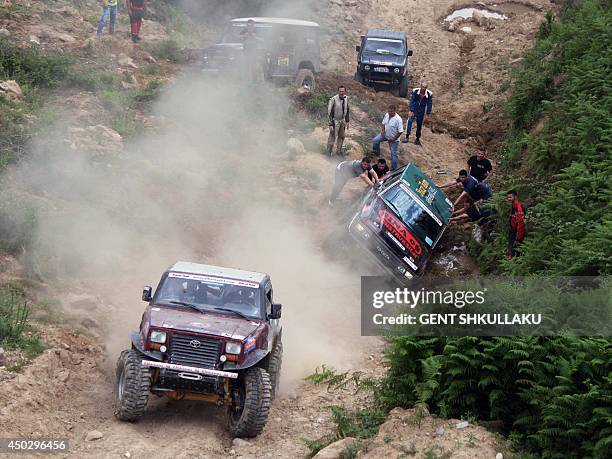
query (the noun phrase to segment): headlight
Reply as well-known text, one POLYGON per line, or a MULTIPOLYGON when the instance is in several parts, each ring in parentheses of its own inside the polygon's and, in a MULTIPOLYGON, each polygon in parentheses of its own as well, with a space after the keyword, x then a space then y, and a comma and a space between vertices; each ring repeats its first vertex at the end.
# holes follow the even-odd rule
POLYGON ((409 279, 413 278, 413 276, 407 269, 405 273, 404 272, 404 277, 408 278, 409 279))
POLYGON ((227 342, 225 348, 225 352, 228 354, 240 354, 241 352, 241 343, 229 342, 227 342))
POLYGON ((155 343, 158 343, 162 344, 166 342, 166 332, 153 330, 150 335, 150 340, 155 343))
POLYGON ((360 223, 356 223, 355 227, 359 232, 363 232, 365 228, 360 223))
POLYGON ((364 68, 364 70, 368 71, 370 70, 370 66, 369 65, 365 65, 364 68))
POLYGON ((399 68, 395 68, 394 71, 394 73, 398 74, 400 71, 400 69, 399 68))

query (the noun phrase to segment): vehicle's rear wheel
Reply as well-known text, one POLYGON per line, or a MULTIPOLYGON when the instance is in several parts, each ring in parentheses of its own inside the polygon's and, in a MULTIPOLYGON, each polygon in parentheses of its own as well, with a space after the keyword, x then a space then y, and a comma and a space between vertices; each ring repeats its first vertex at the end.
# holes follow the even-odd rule
POLYGON ((254 367, 247 370, 241 383, 232 391, 232 403, 229 409, 229 427, 231 434, 237 437, 255 437, 262 431, 267 421, 268 416, 271 403, 271 394, 272 390, 269 373, 264 369, 259 367, 254 367))
POLYGON ((306 87, 312 91, 314 91, 316 87, 315 77, 313 72, 309 69, 301 68, 296 77, 295 83, 297 88, 306 87))
POLYGON ((408 93, 408 76, 404 75, 400 81, 398 93, 400 98, 401 97, 403 98, 407 97, 408 93))
POLYGON ((274 399, 278 392, 279 387, 283 348, 282 343, 279 339, 275 345, 270 355, 268 365, 268 372, 270 377, 271 385, 271 398, 274 399))
POLYGON ((142 366, 142 356, 137 350, 124 350, 121 354, 117 362, 116 371, 116 379, 114 403, 114 413, 117 418, 123 421, 128 421, 132 422, 137 420, 143 416, 148 400, 150 388, 150 372, 148 368, 142 366))

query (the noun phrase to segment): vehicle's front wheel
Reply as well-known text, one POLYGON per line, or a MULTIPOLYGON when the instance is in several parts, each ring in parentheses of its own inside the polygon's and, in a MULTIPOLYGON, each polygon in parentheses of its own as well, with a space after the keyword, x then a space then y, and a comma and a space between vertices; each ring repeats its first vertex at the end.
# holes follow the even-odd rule
POLYGON ((148 400, 150 388, 150 372, 148 368, 142 366, 142 357, 138 351, 134 350, 124 350, 121 354, 117 362, 116 371, 116 379, 114 403, 114 416, 120 420, 133 422, 139 419, 143 416, 148 400))
POLYGON ((279 387, 283 348, 282 343, 279 339, 275 345, 270 355, 268 365, 268 372, 270 377, 271 383, 271 398, 274 399, 278 392, 279 387))
POLYGON ((296 77, 295 83, 297 88, 307 87, 309 90, 314 91, 316 87, 315 77, 313 72, 309 69, 301 68, 296 77))
POLYGON ((365 84, 365 81, 363 76, 360 72, 356 71, 354 75, 354 80, 363 85, 365 84))
POLYGON ((247 369, 243 379, 232 392, 232 403, 229 409, 229 429, 232 435, 236 437, 254 437, 261 433, 267 421, 268 416, 271 403, 271 396, 272 388, 269 374, 264 368, 257 367, 247 369))
POLYGON ((408 94, 408 76, 404 75, 400 81, 399 85, 399 89, 398 91, 399 97, 405 98, 408 94))

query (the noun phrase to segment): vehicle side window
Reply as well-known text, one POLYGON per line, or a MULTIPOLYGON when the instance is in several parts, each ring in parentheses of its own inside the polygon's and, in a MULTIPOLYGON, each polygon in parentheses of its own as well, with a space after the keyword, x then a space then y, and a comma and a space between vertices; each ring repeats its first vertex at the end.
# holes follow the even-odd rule
POLYGON ((273 293, 272 288, 270 284, 269 283, 266 287, 265 293, 266 299, 265 298, 266 306, 266 313, 269 314, 271 313, 271 305, 273 301, 273 293))

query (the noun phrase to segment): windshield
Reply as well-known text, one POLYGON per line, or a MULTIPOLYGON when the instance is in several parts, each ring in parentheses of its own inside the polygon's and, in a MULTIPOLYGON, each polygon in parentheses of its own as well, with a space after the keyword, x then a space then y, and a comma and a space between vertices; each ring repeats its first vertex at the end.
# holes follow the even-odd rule
MULTIPOLYGON (((230 23, 226 28, 223 36, 222 43, 241 43, 245 41, 247 32, 247 28, 246 23, 230 23)), ((260 24, 256 23, 254 27, 256 37, 265 38, 270 32, 273 27, 269 24, 260 24)))
POLYGON ((370 54, 387 55, 404 56, 405 54, 403 42, 399 40, 368 38, 365 43, 364 52, 370 54))
POLYGON ((259 286, 257 283, 202 275, 178 273, 169 273, 156 292, 154 300, 155 304, 195 309, 205 312, 221 312, 221 308, 230 310, 222 312, 231 314, 233 310, 236 316, 242 315, 252 318, 261 319, 261 310, 259 286))
POLYGON ((420 204, 409 194, 403 189, 400 182, 382 194, 383 199, 390 204, 391 209, 402 219, 404 223, 410 227, 422 241, 426 242, 430 247, 435 243, 445 227, 438 224, 420 204))

